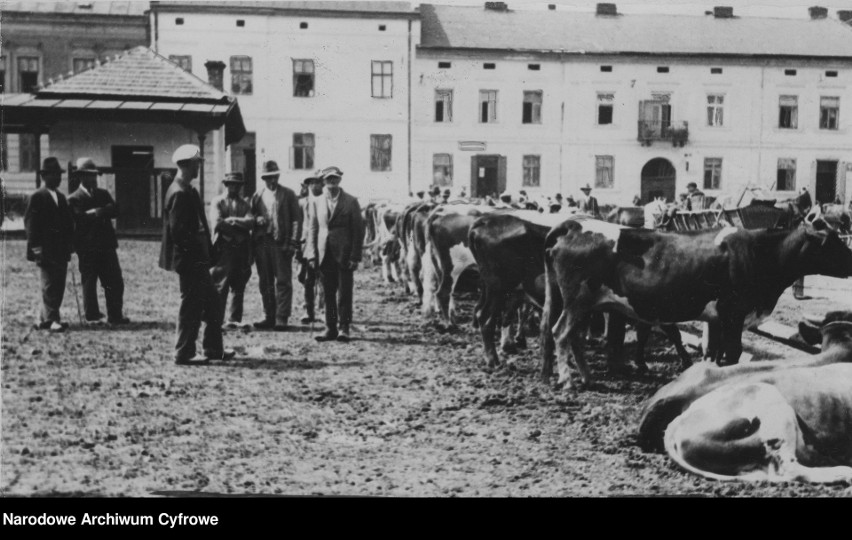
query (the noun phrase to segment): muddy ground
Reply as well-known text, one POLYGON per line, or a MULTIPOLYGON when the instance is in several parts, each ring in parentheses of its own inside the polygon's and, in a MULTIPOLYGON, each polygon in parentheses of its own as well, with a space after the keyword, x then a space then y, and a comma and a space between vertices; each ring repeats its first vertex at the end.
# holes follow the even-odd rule
MULTIPOLYGON (((321 328, 300 327, 289 333, 228 331, 225 342, 239 351, 238 359, 202 367, 176 367, 171 358, 179 296, 176 276, 157 269, 158 242, 122 240, 120 257, 125 273, 127 314, 135 323, 123 329, 84 329, 79 326, 70 275, 62 315, 72 331, 56 335, 30 330, 37 308, 39 286, 34 267, 24 261, 24 241, 10 240, 3 243, 2 382, 2 463, 0 495, 87 494, 145 496, 191 491, 232 494, 435 496, 593 496, 697 494, 711 496, 851 496, 851 487, 725 483, 704 480, 679 471, 664 455, 643 453, 635 444, 635 431, 642 402, 679 372, 675 355, 663 338, 652 338, 649 376, 608 377, 601 348, 593 346, 591 364, 598 381, 592 389, 565 391, 539 382, 537 345, 511 359, 511 366, 494 372, 484 371, 477 336, 468 328, 450 335, 423 324, 411 297, 380 282, 377 269, 361 269, 356 277, 356 338, 351 344, 317 344, 311 339, 321 328)), ((808 278, 814 300, 796 302, 786 293, 777 317, 794 322, 800 313, 848 305, 848 283, 808 278)), ((747 348, 759 360, 804 354, 747 333, 747 348)), ((262 318, 255 275, 246 296, 246 321, 262 318)), ((472 301, 461 303, 468 318, 472 301)))

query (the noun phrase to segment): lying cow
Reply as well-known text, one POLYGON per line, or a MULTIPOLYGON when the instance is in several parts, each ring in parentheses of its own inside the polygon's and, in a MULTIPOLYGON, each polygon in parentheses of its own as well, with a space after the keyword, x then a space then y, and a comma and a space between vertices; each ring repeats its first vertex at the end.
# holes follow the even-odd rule
POLYGON ((742 351, 742 331, 770 314, 784 290, 805 275, 818 274, 847 278, 852 272, 852 250, 814 214, 800 227, 792 231, 727 229, 676 234, 621 228, 611 224, 589 220, 569 219, 549 233, 545 242, 546 298, 542 325, 543 339, 543 376, 548 376, 552 369, 554 342, 558 352, 559 382, 570 386, 569 353, 573 356, 584 383, 591 382, 591 375, 583 357, 581 335, 590 314, 596 311, 617 311, 632 319, 651 324, 671 324, 684 321, 703 320, 719 325, 723 351, 729 363, 737 363, 742 351))
POLYGON ((814 482, 852 481, 852 405, 852 312, 834 312, 827 315, 822 325, 822 352, 817 355, 791 361, 769 361, 722 368, 707 364, 695 366, 658 391, 646 405, 640 424, 639 442, 646 450, 663 448, 684 469, 702 476, 719 480, 739 479, 780 481, 795 480, 814 482), (828 463, 842 466, 820 467, 828 463))

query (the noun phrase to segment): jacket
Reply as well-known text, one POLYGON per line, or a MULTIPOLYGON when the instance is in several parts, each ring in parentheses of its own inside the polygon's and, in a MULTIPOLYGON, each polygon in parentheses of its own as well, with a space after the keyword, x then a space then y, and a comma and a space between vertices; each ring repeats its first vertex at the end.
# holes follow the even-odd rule
POLYGON ((183 188, 176 179, 170 186, 165 197, 163 217, 163 230, 159 266, 164 269, 184 273, 199 266, 209 269, 212 263, 212 244, 209 229, 200 197, 198 191, 193 187, 183 188))
MULTIPOLYGON (((291 240, 298 241, 301 235, 301 216, 297 196, 291 189, 278 185, 275 194, 277 205, 277 212, 274 218, 277 222, 274 240, 277 244, 284 245, 288 244, 291 240), (296 223, 296 231, 292 230, 294 222, 296 223)), ((255 218, 259 216, 267 216, 272 210, 266 209, 262 198, 262 194, 266 187, 252 195, 250 212, 255 218)), ((269 235, 268 226, 261 227, 254 225, 254 239, 260 239, 269 235)))
POLYGON ((356 198, 341 190, 334 213, 329 216, 327 196, 324 194, 310 201, 310 229, 308 234, 305 255, 306 259, 315 259, 321 265, 327 255, 332 256, 338 264, 343 265, 349 262, 361 262, 365 228, 359 204, 356 198))
POLYGON ((68 197, 68 202, 75 220, 74 246, 77 253, 114 250, 118 248, 117 237, 111 220, 118 215, 115 203, 108 191, 97 187, 93 189, 91 194, 88 193, 81 187, 68 197), (90 209, 98 209, 96 214, 86 214, 90 209))
POLYGON ((236 245, 241 245, 250 239, 255 220, 252 215, 250 202, 241 197, 229 199, 227 192, 212 201, 210 220, 213 227, 213 243, 224 241, 236 245), (229 218, 240 218, 236 224, 228 224, 224 219, 229 218))
POLYGON ((42 263, 61 263, 70 261, 70 257, 73 252, 74 228, 74 219, 65 195, 57 191, 58 205, 54 200, 46 187, 42 187, 32 194, 28 202, 24 218, 27 237, 27 260, 42 263), (33 248, 41 248, 42 252, 40 256, 35 255, 33 248))

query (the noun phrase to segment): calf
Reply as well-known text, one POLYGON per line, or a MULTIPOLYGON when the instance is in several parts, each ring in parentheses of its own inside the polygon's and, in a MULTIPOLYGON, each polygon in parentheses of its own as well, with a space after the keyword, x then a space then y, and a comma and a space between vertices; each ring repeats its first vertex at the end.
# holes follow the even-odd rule
POLYGON ((801 227, 792 231, 726 229, 721 231, 674 234, 619 228, 614 225, 578 219, 568 220, 548 233, 545 244, 546 300, 542 325, 543 339, 543 377, 550 375, 554 348, 558 349, 559 382, 570 386, 569 353, 573 357, 584 383, 592 381, 581 347, 581 331, 593 311, 618 311, 629 318, 651 324, 669 324, 692 320, 703 320, 719 324, 723 352, 730 363, 736 363, 742 351, 741 331, 770 314, 784 290, 802 276, 812 274, 846 277, 852 274, 852 252, 820 218, 812 217, 801 227))

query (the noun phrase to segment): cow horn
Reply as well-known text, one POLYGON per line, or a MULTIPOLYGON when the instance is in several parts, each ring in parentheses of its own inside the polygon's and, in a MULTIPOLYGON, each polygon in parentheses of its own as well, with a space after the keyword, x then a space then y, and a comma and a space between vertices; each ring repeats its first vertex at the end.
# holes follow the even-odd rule
POLYGON ((822 216, 822 210, 819 204, 812 206, 812 208, 805 218, 806 223, 811 224, 822 216))

